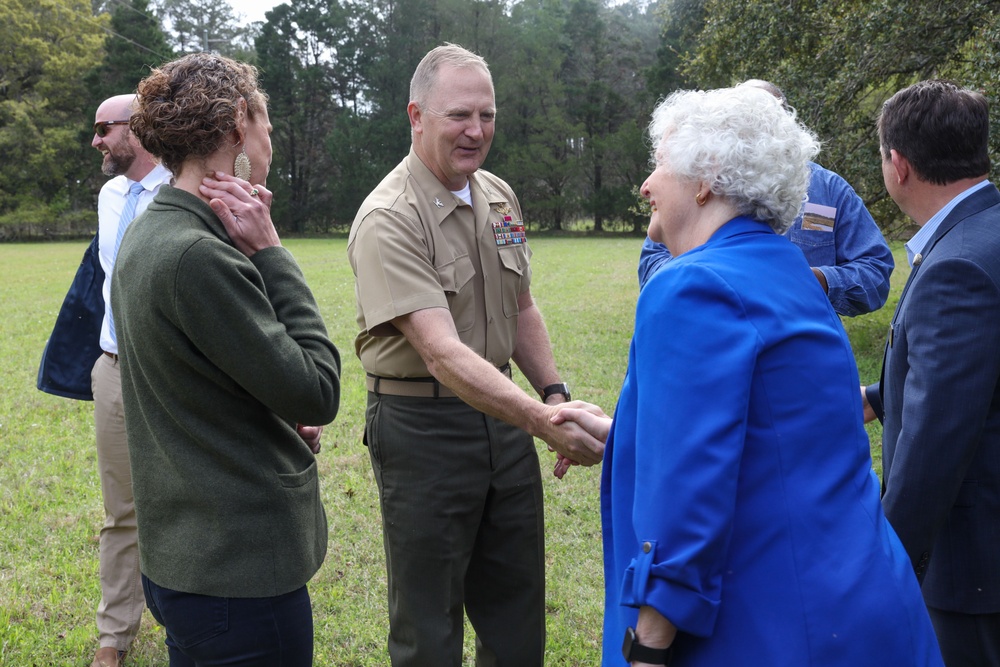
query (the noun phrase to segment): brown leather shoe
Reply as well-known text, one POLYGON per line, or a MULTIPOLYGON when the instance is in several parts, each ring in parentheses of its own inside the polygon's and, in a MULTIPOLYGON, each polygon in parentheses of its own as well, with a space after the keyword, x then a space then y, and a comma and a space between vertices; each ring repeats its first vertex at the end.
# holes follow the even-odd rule
POLYGON ((125 655, 125 651, 119 651, 113 647, 102 647, 95 654, 91 667, 121 667, 125 655))

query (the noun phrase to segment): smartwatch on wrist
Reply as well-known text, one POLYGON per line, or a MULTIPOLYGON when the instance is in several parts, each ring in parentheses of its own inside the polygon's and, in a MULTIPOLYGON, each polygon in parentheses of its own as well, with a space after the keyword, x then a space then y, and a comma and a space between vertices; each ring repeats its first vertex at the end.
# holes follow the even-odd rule
POLYGON ((544 402, 551 396, 557 394, 562 394, 565 398, 567 402, 572 401, 569 388, 566 383, 556 383, 546 386, 543 390, 542 401, 544 402))
POLYGON ((626 629, 622 651, 625 659, 630 665, 633 662, 641 662, 656 665, 669 665, 672 651, 672 647, 662 648, 653 648, 645 646, 639 643, 636 637, 635 631, 631 626, 626 629))

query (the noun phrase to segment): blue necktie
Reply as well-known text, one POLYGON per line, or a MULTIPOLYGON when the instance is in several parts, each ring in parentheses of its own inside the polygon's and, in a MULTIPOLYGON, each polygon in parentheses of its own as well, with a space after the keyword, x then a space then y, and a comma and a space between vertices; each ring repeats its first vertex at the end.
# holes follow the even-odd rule
MULTIPOLYGON (((126 197, 124 206, 119 221, 112 256, 111 268, 113 268, 116 261, 122 238, 125 230, 134 217, 139 197, 144 190, 143 185, 139 182, 133 182, 126 197)), ((117 345, 117 340, 113 314, 108 303, 109 309, 109 333, 112 341, 117 345)))

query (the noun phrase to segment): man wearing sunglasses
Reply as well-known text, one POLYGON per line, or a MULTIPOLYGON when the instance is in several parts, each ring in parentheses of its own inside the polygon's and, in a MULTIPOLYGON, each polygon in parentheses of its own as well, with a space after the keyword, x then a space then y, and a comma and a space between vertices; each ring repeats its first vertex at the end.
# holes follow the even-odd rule
POLYGON ((131 483, 131 472, 125 432, 117 345, 110 305, 110 281, 121 232, 146 208, 161 185, 170 181, 171 174, 149 155, 130 132, 128 123, 135 95, 119 95, 102 102, 96 113, 92 146, 103 154, 102 173, 114 177, 101 188, 98 204, 98 233, 88 248, 62 306, 42 357, 36 386, 44 392, 76 400, 93 400, 98 464, 106 520, 100 532, 99 551, 102 598, 96 616, 100 643, 90 667, 118 667, 139 629, 144 603, 139 572, 136 522, 131 483))
POLYGON ((144 602, 139 573, 139 555, 128 448, 125 429, 117 339, 110 299, 112 270, 123 232, 133 219, 143 212, 160 186, 170 181, 171 174, 141 147, 128 125, 135 95, 120 95, 108 99, 100 105, 96 113, 92 146, 103 154, 102 172, 112 178, 102 187, 98 202, 98 242, 100 263, 105 273, 102 291, 105 310, 100 335, 101 353, 91 373, 98 463, 106 519, 100 533, 100 576, 102 596, 96 615, 99 637, 99 646, 91 667, 117 667, 139 631, 144 602))
POLYGON ((139 572, 138 544, 128 448, 126 439, 117 341, 110 298, 112 269, 123 232, 133 219, 143 212, 160 186, 170 181, 171 174, 141 147, 128 125, 135 95, 119 95, 102 102, 96 113, 92 146, 103 154, 102 173, 114 177, 102 187, 98 202, 99 234, 99 257, 105 276, 102 290, 105 310, 100 336, 102 352, 92 371, 95 428, 99 471, 106 518, 100 533, 100 574, 102 597, 96 616, 99 635, 99 647, 91 667, 117 667, 139 630, 144 603, 139 572))

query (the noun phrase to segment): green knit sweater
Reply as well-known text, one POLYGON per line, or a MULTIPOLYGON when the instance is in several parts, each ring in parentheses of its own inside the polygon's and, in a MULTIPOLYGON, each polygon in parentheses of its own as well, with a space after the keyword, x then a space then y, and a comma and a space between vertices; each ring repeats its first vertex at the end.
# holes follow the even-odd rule
POLYGON ((292 591, 304 585, 319 568, 326 554, 327 528, 314 456, 295 430, 295 424, 320 425, 334 420, 340 400, 340 357, 328 336, 316 303, 294 258, 282 247, 264 249, 248 259, 234 247, 221 222, 205 202, 184 191, 164 186, 144 213, 127 229, 114 268, 112 298, 122 369, 122 386, 138 525, 142 572, 158 585, 185 592, 226 597, 269 597, 292 591))

